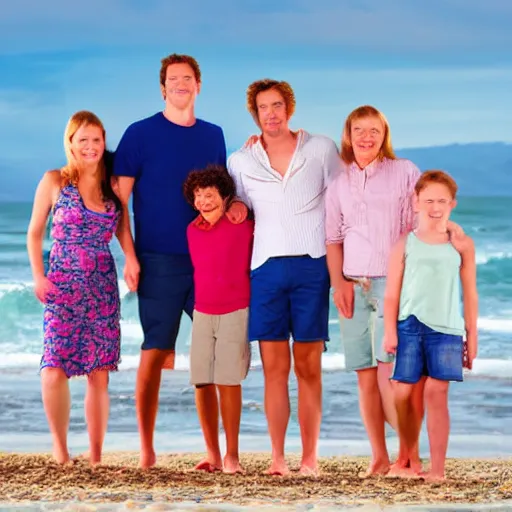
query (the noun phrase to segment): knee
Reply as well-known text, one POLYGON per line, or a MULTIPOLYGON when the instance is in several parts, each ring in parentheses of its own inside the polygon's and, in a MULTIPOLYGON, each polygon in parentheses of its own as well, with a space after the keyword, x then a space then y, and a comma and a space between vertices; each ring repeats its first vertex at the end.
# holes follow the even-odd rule
POLYGON ((395 403, 403 403, 408 401, 411 399, 412 389, 412 385, 403 383, 397 382, 394 388, 394 395, 395 403))
POLYGON ((89 388, 93 388, 96 390, 103 390, 108 388, 109 379, 109 375, 107 371, 96 371, 88 375, 88 384, 89 388))
POLYGON ((358 380, 358 385, 359 393, 365 395, 370 395, 375 393, 379 393, 379 388, 378 384, 377 371, 376 369, 369 369, 365 370, 360 370, 357 372, 358 380))
POLYGON ((448 387, 450 383, 429 378, 425 386, 425 399, 426 403, 430 406, 445 406, 447 402, 448 396, 448 387))
POLYGON ((265 365, 264 368, 264 378, 267 383, 287 384, 289 378, 290 368, 284 365, 265 365))
POLYGON ((42 381, 43 385, 51 387, 59 385, 68 380, 68 378, 65 373, 61 368, 56 368, 46 367, 41 371, 42 381))
POLYGON ((294 367, 294 371, 296 376, 299 381, 306 382, 312 384, 316 383, 321 381, 321 368, 319 365, 308 362, 300 361, 296 361, 294 367))

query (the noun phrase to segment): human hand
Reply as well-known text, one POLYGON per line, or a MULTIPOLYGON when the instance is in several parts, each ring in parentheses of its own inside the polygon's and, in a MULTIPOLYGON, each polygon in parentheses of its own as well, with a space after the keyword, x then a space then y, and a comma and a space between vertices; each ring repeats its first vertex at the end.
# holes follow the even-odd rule
POLYGON ((389 354, 396 354, 396 352, 398 344, 398 339, 396 331, 395 333, 386 333, 384 337, 384 344, 383 342, 384 351, 389 354))
POLYGON ((140 271, 140 266, 136 256, 126 257, 126 260, 123 275, 126 283, 131 293, 137 291, 139 281, 140 271))
POLYGON ((251 147, 258 142, 259 138, 259 136, 255 135, 251 135, 244 144, 243 148, 249 148, 251 147))
POLYGON ((41 276, 36 278, 34 284, 34 292, 37 298, 41 303, 46 304, 48 298, 51 293, 55 294, 58 290, 57 286, 50 281, 46 276, 41 276))
POLYGON ((340 286, 334 290, 333 297, 333 301, 336 307, 339 312, 343 317, 348 319, 352 318, 354 310, 354 283, 345 279, 342 279, 340 286))
POLYGON ((468 335, 467 339, 464 343, 463 352, 463 367, 471 371, 473 367, 473 362, 477 355, 477 335, 468 335))
POLYGON ((231 204, 226 213, 228 220, 234 224, 239 224, 245 221, 247 217, 248 213, 248 208, 242 201, 236 200, 231 204))
POLYGON ((446 223, 446 229, 450 235, 451 239, 457 239, 461 240, 465 238, 465 233, 462 227, 458 224, 452 221, 448 220, 446 223))

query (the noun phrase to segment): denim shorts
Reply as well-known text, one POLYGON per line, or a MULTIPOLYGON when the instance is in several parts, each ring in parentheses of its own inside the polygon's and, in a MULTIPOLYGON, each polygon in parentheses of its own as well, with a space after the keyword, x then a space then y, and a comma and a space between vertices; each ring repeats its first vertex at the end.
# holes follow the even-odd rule
POLYGON ((174 350, 183 311, 192 319, 194 304, 193 268, 189 255, 173 255, 150 253, 144 253, 139 255, 141 271, 138 289, 139 316, 144 335, 144 340, 141 348, 145 350, 149 349, 174 350))
POLYGON ((329 301, 329 289, 330 285, 325 256, 318 258, 307 256, 272 257, 251 272, 251 295, 249 313, 249 341, 278 341, 289 340, 291 336, 295 342, 328 341, 329 301))
POLYGON ((443 381, 463 381, 463 336, 445 334, 435 331, 418 320, 415 316, 411 315, 404 320, 398 322, 398 343, 393 374, 391 379, 401 382, 413 384, 419 381, 422 376, 426 376, 443 381))

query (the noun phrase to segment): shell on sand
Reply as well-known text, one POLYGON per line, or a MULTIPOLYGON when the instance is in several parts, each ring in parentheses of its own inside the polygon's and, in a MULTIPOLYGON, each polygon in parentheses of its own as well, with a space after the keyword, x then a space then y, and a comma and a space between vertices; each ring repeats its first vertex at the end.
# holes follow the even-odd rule
POLYGON ((321 476, 302 476, 297 473, 299 459, 295 456, 287 457, 292 471, 288 477, 274 477, 263 474, 270 461, 268 454, 242 454, 241 459, 246 475, 230 475, 191 471, 203 454, 162 455, 158 457, 158 465, 148 470, 139 470, 137 453, 111 453, 105 455, 101 465, 91 468, 85 459, 78 459, 65 466, 58 465, 47 455, 0 454, 0 501, 44 501, 115 502, 135 503, 140 502, 192 502, 208 504, 227 503, 245 505, 270 504, 329 503, 343 505, 381 504, 490 503, 512 500, 512 460, 487 460, 453 459, 447 461, 447 482, 433 484, 420 480, 393 479, 384 477, 362 479, 358 476, 368 466, 368 458, 342 457, 324 458, 320 460, 321 476))

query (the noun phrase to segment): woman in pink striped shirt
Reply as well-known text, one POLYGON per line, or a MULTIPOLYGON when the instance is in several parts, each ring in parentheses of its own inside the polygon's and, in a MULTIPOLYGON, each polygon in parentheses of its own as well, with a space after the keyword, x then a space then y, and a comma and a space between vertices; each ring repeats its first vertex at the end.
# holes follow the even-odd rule
MULTIPOLYGON (((389 381, 392 359, 382 349, 383 333, 383 304, 386 275, 391 248, 401 236, 411 230, 414 218, 412 199, 415 184, 420 175, 419 169, 411 161, 396 158, 392 147, 389 125, 383 114, 372 106, 362 106, 353 111, 346 120, 343 133, 341 157, 344 163, 344 171, 328 188, 326 199, 326 229, 327 257, 334 303, 339 312, 346 369, 357 371, 361 414, 372 448, 372 461, 367 474, 381 474, 389 472, 390 464, 385 439, 385 418, 394 428, 396 424, 396 413, 391 385, 389 381)), ((423 380, 417 385, 415 405, 418 421, 423 419, 423 380)), ((417 447, 414 454, 400 453, 397 465, 408 465, 410 457, 419 457, 417 447)))

